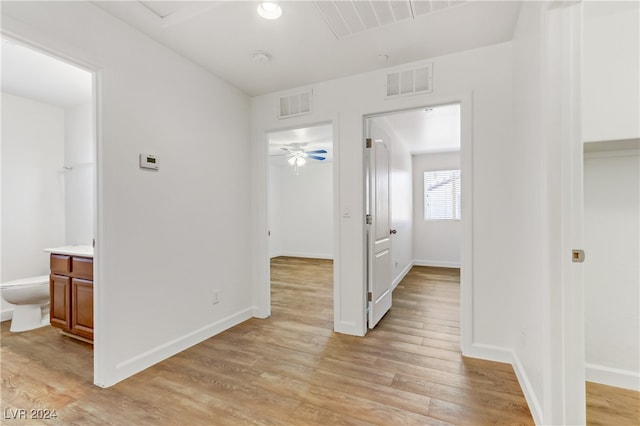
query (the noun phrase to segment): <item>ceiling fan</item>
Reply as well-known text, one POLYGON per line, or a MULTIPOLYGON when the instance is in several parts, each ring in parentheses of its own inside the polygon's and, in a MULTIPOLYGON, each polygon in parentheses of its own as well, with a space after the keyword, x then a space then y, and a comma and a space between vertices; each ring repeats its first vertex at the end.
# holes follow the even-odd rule
POLYGON ((297 175, 298 173, 298 169, 306 164, 307 159, 322 161, 326 159, 326 157, 318 154, 327 154, 327 151, 323 149, 309 150, 303 150, 301 144, 291 144, 291 147, 282 147, 279 149, 286 151, 286 154, 273 154, 272 157, 279 156, 285 156, 289 157, 287 161, 294 169, 297 175))

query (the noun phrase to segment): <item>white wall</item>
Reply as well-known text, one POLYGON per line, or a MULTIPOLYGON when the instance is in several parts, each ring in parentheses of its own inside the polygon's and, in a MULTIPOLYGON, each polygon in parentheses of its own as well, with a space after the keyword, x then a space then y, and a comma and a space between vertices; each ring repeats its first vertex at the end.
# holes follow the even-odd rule
POLYGON ((513 169, 510 174, 512 183, 511 192, 512 202, 508 206, 513 219, 509 221, 519 239, 513 241, 511 248, 513 252, 523 251, 521 255, 511 254, 504 259, 504 268, 511 266, 514 328, 513 343, 521 371, 520 375, 525 377, 529 390, 525 389, 530 409, 538 422, 542 414, 544 399, 544 361, 546 345, 543 327, 546 305, 544 284, 548 281, 547 255, 548 251, 546 238, 548 225, 546 221, 547 197, 545 185, 547 172, 543 166, 546 162, 546 155, 540 123, 543 113, 540 98, 544 85, 541 68, 531 66, 543 57, 543 10, 535 4, 524 4, 514 38, 514 99, 518 100, 514 105, 514 143, 501 158, 510 158, 513 169))
POLYGON ((640 256, 640 159, 638 151, 613 151, 587 152, 585 156, 584 202, 585 214, 585 283, 586 375, 587 380, 636 390, 640 390, 640 270, 638 263, 640 256))
POLYGON ((98 199, 97 258, 94 360, 96 384, 109 386, 163 359, 254 315, 247 254, 251 252, 251 213, 250 168, 238 166, 237 158, 249 158, 249 100, 246 95, 87 2, 3 2, 3 32, 38 43, 70 58, 80 60, 98 70, 99 84, 98 199), (160 168, 157 172, 141 170, 138 164, 139 152, 158 155, 160 168), (213 292, 218 290, 220 303, 213 305, 213 292))
MULTIPOLYGON (((48 255, 42 249, 64 244, 65 236, 64 198, 65 192, 63 171, 65 127, 63 109, 6 93, 2 93, 2 138, 1 142, 2 158, 2 233, 1 237, 2 255, 1 282, 47 274, 49 269, 48 255)), ((12 306, 2 301, 2 319, 8 319, 12 306)))
POLYGON ((413 155, 413 201, 414 235, 413 252, 416 265, 460 268, 461 234, 462 230, 460 221, 424 221, 424 172, 436 170, 451 170, 460 169, 460 152, 455 152, 413 155))
POLYGON ((298 176, 290 166, 270 166, 271 174, 269 200, 271 207, 270 213, 271 249, 271 256, 287 256, 329 259, 333 259, 333 163, 316 163, 309 159, 307 164, 299 169, 298 176))
POLYGON ((602 141, 600 143, 586 146, 584 191, 585 195, 585 246, 587 257, 585 264, 585 301, 586 379, 591 381, 638 390, 640 386, 638 341, 640 337, 639 301, 638 238, 638 164, 637 147, 632 151, 625 151, 633 140, 640 136, 640 7, 637 2, 586 2, 584 6, 583 137, 584 142, 602 141))
POLYGON ((638 138, 640 134, 640 62, 640 2, 589 1, 584 3, 583 90, 583 140, 588 142, 638 138))
POLYGON ((510 202, 496 206, 496 210, 506 208, 509 219, 505 225, 512 229, 508 252, 504 254, 502 267, 510 276, 513 365, 535 421, 539 424, 583 424, 585 420, 584 367, 584 339, 582 285, 578 283, 582 269, 580 263, 571 263, 571 249, 581 246, 581 214, 581 203, 575 181, 581 185, 582 144, 579 125, 579 68, 581 3, 549 6, 543 2, 524 2, 513 40, 514 130, 512 143, 495 159, 509 162, 510 172, 502 177, 510 181, 510 202))
POLYGON ((280 190, 281 186, 276 183, 280 180, 281 171, 279 167, 272 162, 269 162, 268 171, 268 195, 267 199, 268 243, 269 255, 271 258, 279 256, 282 251, 282 242, 281 221, 276 218, 278 218, 279 210, 280 190))
POLYGON ((335 272, 335 326, 338 331, 354 334, 364 334, 366 328, 364 303, 364 237, 363 116, 374 113, 455 102, 472 94, 473 100, 462 106, 463 113, 473 117, 473 125, 468 134, 473 144, 473 269, 466 278, 473 283, 473 299, 469 314, 473 319, 472 341, 487 348, 505 348, 510 344, 511 323, 505 320, 510 314, 510 283, 504 269, 503 261, 510 248, 511 237, 506 225, 510 215, 494 206, 510 203, 508 175, 512 171, 506 162, 496 162, 511 144, 511 66, 511 43, 506 43, 451 55, 434 58, 434 94, 384 100, 384 70, 323 82, 313 86, 314 99, 313 114, 283 120, 277 120, 278 93, 252 98, 252 127, 254 184, 254 234, 258 237, 254 248, 256 292, 264 316, 268 313, 268 292, 266 224, 264 220, 266 213, 264 178, 267 172, 266 163, 265 132, 272 129, 300 127, 314 123, 332 121, 337 132, 334 144, 339 178, 337 196, 340 219, 337 225, 340 232, 338 260, 335 272))
POLYGON ((66 228, 65 244, 74 245, 80 244, 85 245, 91 245, 94 232, 94 177, 95 171, 94 160, 95 156, 94 149, 95 143, 92 133, 92 104, 86 104, 65 109, 65 145, 64 149, 65 165, 72 168, 65 172, 65 206, 66 228))

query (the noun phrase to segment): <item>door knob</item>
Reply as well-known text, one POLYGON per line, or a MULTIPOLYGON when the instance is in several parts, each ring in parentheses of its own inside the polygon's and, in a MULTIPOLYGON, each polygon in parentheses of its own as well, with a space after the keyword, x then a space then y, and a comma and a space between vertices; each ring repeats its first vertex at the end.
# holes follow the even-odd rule
POLYGON ((397 230, 393 229, 391 229, 390 232, 390 234, 395 234, 393 235, 397 234, 397 230))

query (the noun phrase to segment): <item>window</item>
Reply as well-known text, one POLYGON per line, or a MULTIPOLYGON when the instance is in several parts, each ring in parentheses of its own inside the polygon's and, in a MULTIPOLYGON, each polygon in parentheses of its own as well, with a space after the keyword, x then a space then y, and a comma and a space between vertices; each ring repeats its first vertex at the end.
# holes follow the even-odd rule
POLYGON ((460 170, 445 170, 443 171, 428 171, 424 172, 424 195, 425 199, 424 208, 424 217, 426 221, 453 220, 460 220, 461 216, 460 201, 460 170))

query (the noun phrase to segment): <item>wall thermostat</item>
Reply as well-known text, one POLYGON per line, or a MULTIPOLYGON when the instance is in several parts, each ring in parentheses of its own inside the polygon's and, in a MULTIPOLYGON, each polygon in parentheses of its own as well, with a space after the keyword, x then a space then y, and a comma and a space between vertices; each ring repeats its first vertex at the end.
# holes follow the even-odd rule
POLYGON ((160 170, 159 169, 158 159, 157 156, 149 154, 142 154, 142 153, 139 155, 140 167, 141 168, 156 170, 160 170))

